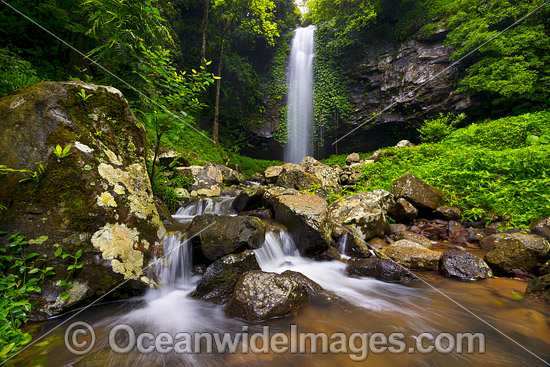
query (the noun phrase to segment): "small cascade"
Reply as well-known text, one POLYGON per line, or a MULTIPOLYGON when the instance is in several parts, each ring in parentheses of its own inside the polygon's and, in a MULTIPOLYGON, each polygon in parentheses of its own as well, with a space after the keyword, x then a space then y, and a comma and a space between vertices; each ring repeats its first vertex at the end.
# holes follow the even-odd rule
POLYGON ((271 269, 275 269, 287 262, 289 257, 298 257, 300 256, 294 242, 287 231, 270 231, 266 234, 264 243, 261 248, 254 250, 258 263, 263 270, 271 269))
POLYGON ((235 213, 232 207, 233 198, 225 198, 221 200, 217 199, 203 199, 201 198, 184 207, 179 208, 173 218, 182 223, 189 222, 196 216, 205 214, 234 215, 235 213))

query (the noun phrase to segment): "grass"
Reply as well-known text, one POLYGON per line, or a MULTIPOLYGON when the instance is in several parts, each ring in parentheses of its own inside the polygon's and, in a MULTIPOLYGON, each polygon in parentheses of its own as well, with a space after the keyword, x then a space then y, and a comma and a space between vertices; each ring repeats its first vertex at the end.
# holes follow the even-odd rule
MULTIPOLYGON (((532 144, 531 136, 543 136, 550 133, 550 112, 545 111, 536 113, 506 118, 472 125, 455 131, 441 142, 423 144, 413 147, 383 149, 385 153, 379 162, 366 165, 362 171, 362 180, 356 186, 357 191, 370 191, 376 189, 389 190, 393 181, 407 173, 413 174, 445 193, 447 204, 462 208, 465 220, 488 220, 495 214, 507 222, 509 227, 525 226, 535 219, 550 216, 550 144, 532 144)), ((346 155, 331 157, 323 162, 330 164, 334 162, 341 164, 346 155)))

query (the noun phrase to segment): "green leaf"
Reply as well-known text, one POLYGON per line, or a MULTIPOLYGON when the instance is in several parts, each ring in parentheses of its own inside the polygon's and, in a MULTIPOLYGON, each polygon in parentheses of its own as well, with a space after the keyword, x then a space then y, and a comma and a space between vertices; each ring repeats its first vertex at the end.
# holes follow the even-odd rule
POLYGON ((40 245, 42 245, 48 238, 48 236, 41 236, 33 241, 35 242, 33 243, 40 245))
POLYGON ((61 247, 57 248, 57 249, 55 253, 55 256, 58 257, 60 256, 62 252, 62 248, 61 247))
POLYGON ((75 255, 75 258, 78 259, 82 256, 82 249, 81 249, 77 251, 75 255))
POLYGON ((38 273, 39 269, 38 268, 34 268, 32 269, 27 273, 29 274, 33 274, 38 273))
POLYGON ((0 356, 7 356, 10 351, 12 350, 15 345, 15 343, 11 343, 7 345, 0 351, 0 356))

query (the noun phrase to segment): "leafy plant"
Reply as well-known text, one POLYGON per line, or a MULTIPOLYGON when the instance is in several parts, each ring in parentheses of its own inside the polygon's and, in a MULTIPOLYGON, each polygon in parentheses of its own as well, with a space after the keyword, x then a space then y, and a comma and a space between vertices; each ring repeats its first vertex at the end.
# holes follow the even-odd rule
POLYGON ((92 94, 87 95, 85 90, 83 87, 77 94, 83 102, 89 99, 92 95, 92 94))
POLYGON ((78 260, 82 257, 82 249, 78 250, 74 255, 67 253, 63 253, 62 247, 58 247, 55 253, 55 257, 60 257, 64 260, 68 258, 73 260, 72 264, 67 267, 68 272, 65 279, 58 282, 58 285, 62 287, 63 291, 61 295, 61 299, 65 300, 69 298, 69 294, 68 291, 72 288, 73 284, 68 282, 69 278, 73 275, 75 271, 82 268, 84 264, 78 264, 78 260))
POLYGON ((63 148, 59 145, 55 146, 57 147, 52 147, 53 152, 58 159, 61 159, 73 153, 70 152, 71 146, 71 144, 69 144, 64 148, 63 148))
POLYGON ((451 113, 447 114, 440 113, 439 118, 434 119, 425 121, 422 127, 417 131, 420 133, 420 137, 423 142, 428 142, 432 143, 440 141, 449 136, 452 132, 456 130, 456 126, 462 122, 467 116, 463 113, 456 116, 451 113))
POLYGON ((29 181, 32 181, 39 182, 45 171, 45 168, 43 164, 39 162, 35 162, 38 166, 38 167, 35 171, 23 170, 15 170, 13 171, 29 173, 32 176, 25 178, 21 179, 19 182, 21 183, 29 181))

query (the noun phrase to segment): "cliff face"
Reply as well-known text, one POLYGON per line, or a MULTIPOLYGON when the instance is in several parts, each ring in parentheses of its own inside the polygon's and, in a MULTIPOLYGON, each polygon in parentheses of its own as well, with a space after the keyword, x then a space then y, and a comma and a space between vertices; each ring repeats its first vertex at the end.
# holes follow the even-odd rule
MULTIPOLYGON (((455 93, 457 82, 462 72, 459 65, 450 67, 452 63, 450 59, 452 48, 443 44, 444 31, 427 39, 415 39, 397 46, 388 44, 375 44, 366 49, 361 61, 352 63, 345 68, 348 79, 352 106, 352 112, 346 121, 328 132, 331 141, 335 141, 369 119, 388 106, 392 106, 363 127, 341 141, 338 153, 350 151, 365 151, 372 150, 384 145, 392 145, 404 138, 415 140, 417 135, 416 130, 424 120, 436 117, 441 113, 454 113, 469 112, 481 104, 469 95, 455 93)), ((335 145, 324 148, 324 155, 336 153, 335 145)))

